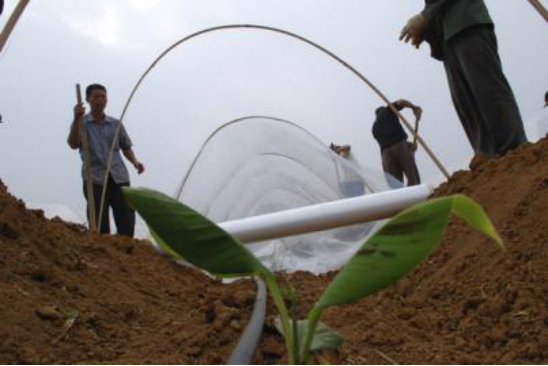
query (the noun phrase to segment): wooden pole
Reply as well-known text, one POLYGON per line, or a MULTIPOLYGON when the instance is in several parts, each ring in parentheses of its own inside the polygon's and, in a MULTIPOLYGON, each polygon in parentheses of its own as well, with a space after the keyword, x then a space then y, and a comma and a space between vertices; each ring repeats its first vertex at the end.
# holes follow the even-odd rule
POLYGON ((415 127, 413 135, 413 145, 415 148, 416 149, 418 141, 418 137, 419 126, 420 118, 417 118, 415 123, 415 127))
MULTIPOLYGON (((95 211, 95 202, 92 176, 88 142, 87 135, 87 129, 85 123, 85 119, 83 115, 77 122, 80 126, 80 133, 82 145, 82 149, 84 158, 84 167, 86 175, 86 184, 88 200, 89 213, 89 219, 90 227, 91 231, 97 231, 97 227, 95 211)), ((80 84, 76 84, 76 88, 77 100, 78 104, 83 104, 80 84)))
POLYGON ((18 21, 22 14, 25 8, 28 4, 30 0, 20 0, 4 27, 4 28, 0 34, 0 53, 1 53, 9 37, 18 21))
POLYGON ((548 12, 541 2, 538 0, 529 0, 530 3, 538 12, 544 19, 547 23, 548 21, 548 12))

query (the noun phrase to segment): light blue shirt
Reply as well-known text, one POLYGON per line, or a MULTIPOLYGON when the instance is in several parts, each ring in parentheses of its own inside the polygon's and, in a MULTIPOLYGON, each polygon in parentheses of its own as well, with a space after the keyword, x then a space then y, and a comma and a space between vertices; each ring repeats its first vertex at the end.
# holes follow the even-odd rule
MULTIPOLYGON (((95 121, 90 113, 85 115, 84 121, 88 135, 88 145, 90 160, 92 178, 93 184, 103 185, 110 149, 117 129, 120 124, 120 121, 107 115, 104 121, 95 121)), ((122 125, 114 148, 113 157, 110 170, 110 175, 115 183, 130 183, 129 173, 124 163, 120 152, 132 148, 132 142, 123 125, 122 125)), ((84 181, 87 179, 84 163, 83 162, 82 166, 82 174, 84 181)), ((84 162, 84 155, 81 148, 80 153, 82 160, 84 162)))

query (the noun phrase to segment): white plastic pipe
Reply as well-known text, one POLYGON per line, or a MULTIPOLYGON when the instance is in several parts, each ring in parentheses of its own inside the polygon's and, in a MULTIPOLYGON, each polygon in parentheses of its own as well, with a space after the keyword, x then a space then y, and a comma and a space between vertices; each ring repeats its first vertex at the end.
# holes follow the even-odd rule
POLYGON ((242 242, 248 243, 320 231, 383 219, 391 217, 406 208, 427 199, 432 192, 431 188, 426 185, 412 187, 389 191, 310 206, 227 222, 219 224, 222 228, 242 242))

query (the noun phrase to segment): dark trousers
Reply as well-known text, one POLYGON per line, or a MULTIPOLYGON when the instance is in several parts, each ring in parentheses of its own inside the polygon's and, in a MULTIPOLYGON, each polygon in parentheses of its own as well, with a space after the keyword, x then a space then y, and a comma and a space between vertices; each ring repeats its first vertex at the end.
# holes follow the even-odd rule
POLYGON ((407 180, 407 186, 411 186, 420 184, 420 175, 415 160, 412 144, 406 141, 401 141, 381 151, 383 170, 403 183, 404 175, 407 180))
POLYGON ((503 72, 498 52, 497 40, 492 25, 478 25, 465 30, 448 40, 445 45, 445 57, 444 64, 454 105, 457 113, 471 145, 475 152, 481 152, 491 156, 498 154, 502 155, 527 141, 520 112, 512 90, 503 72))
MULTIPOLYGON (((130 237, 134 237, 135 217, 135 212, 126 201, 122 191, 122 187, 131 185, 127 183, 116 184, 113 179, 109 176, 105 199, 105 203, 101 220, 100 232, 104 234, 110 234, 110 228, 109 207, 112 209, 118 234, 130 237)), ((98 223, 103 185, 93 184, 93 193, 94 197, 96 222, 98 223)), ((89 202, 87 191, 87 183, 84 179, 84 195, 88 201, 87 212, 88 222, 90 221, 89 202)))

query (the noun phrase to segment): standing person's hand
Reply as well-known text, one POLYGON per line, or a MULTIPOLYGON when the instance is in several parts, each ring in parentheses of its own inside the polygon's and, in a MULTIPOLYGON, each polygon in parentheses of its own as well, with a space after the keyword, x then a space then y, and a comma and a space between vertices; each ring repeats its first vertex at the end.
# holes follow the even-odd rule
POLYGON ((138 173, 138 174, 142 174, 145 170, 145 167, 141 162, 137 161, 134 163, 133 164, 134 166, 138 173))
POLYGON ((86 108, 85 107, 82 103, 78 103, 74 108, 74 119, 77 120, 83 116, 84 116, 86 112, 86 108))
POLYGON ((424 35, 427 29, 428 25, 428 20, 420 13, 410 18, 405 27, 402 30, 399 39, 407 43, 411 40, 412 45, 419 49, 421 44, 424 40, 424 35))

